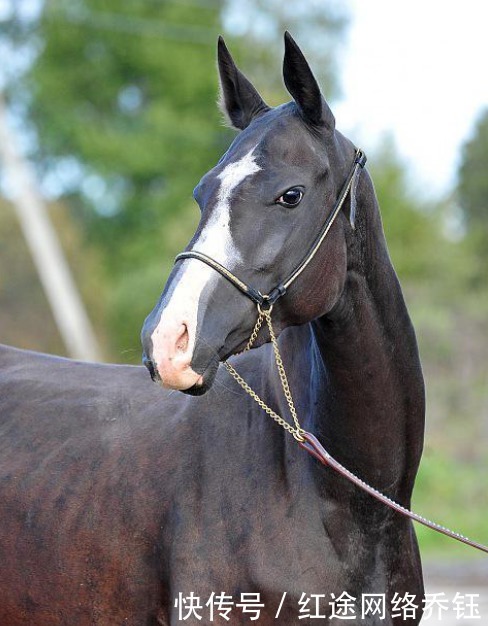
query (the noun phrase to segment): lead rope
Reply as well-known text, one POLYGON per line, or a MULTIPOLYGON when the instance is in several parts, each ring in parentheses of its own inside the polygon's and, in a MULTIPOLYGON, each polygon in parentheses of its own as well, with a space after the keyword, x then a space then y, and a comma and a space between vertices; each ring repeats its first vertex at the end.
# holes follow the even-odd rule
POLYGON ((306 431, 300 426, 282 359, 271 319, 272 305, 264 309, 258 304, 258 317, 248 342, 241 354, 250 350, 257 338, 264 320, 266 322, 282 387, 294 425, 290 424, 266 404, 253 389, 249 386, 232 365, 225 361, 223 363, 229 373, 244 390, 267 414, 298 441, 299 445, 323 464, 331 468, 370 495, 397 512, 429 528, 488 554, 488 546, 483 545, 432 521, 412 511, 391 499, 361 479, 341 464, 330 455, 314 435, 306 431))

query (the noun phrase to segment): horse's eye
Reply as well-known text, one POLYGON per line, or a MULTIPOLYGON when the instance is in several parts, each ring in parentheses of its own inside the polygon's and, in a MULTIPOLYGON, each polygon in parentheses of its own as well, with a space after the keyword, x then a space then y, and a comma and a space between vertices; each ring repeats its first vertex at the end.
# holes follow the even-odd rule
POLYGON ((303 198, 303 191, 300 187, 295 187, 288 190, 281 196, 276 200, 276 203, 288 208, 292 208, 297 206, 303 198))

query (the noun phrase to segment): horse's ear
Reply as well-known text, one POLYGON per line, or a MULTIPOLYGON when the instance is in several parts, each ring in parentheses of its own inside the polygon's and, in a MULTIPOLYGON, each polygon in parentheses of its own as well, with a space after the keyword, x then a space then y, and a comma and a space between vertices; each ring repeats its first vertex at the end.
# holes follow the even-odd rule
POLYGON ((222 37, 218 38, 218 63, 220 78, 220 88, 221 92, 220 105, 223 112, 228 118, 233 126, 238 129, 242 130, 248 126, 252 120, 270 109, 250 82, 237 68, 228 50, 222 37))
POLYGON ((335 128, 335 119, 328 105, 322 95, 318 84, 303 54, 289 32, 285 32, 285 52, 283 66, 283 74, 286 87, 293 98, 303 119, 316 126, 325 126, 331 130, 335 128))

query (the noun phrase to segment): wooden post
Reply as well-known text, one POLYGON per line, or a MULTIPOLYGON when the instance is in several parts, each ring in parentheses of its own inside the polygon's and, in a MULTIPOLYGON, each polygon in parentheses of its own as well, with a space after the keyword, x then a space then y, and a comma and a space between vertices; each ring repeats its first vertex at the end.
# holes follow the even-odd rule
POLYGON ((28 245, 56 323, 70 357, 91 362, 101 360, 101 354, 93 329, 74 281, 56 233, 39 190, 32 168, 22 155, 14 132, 8 127, 6 104, 3 96, 0 92, 0 158, 4 166, 4 174, 21 227, 24 236, 28 245))

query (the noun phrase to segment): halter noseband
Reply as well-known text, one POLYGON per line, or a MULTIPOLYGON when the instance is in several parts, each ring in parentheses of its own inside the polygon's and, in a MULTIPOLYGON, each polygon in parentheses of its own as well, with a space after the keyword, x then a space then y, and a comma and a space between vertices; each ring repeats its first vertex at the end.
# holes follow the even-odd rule
POLYGON ((305 269, 312 260, 323 242, 350 192, 354 193, 360 171, 364 168, 367 158, 362 149, 357 149, 352 167, 337 199, 333 209, 326 220, 309 251, 287 278, 276 286, 267 294, 263 294, 258 290, 246 284, 225 267, 207 255, 196 250, 185 251, 176 256, 175 263, 181 260, 192 258, 196 259, 206 264, 219 273, 251 300, 261 309, 270 309, 278 299, 284 295, 289 287, 305 269))

